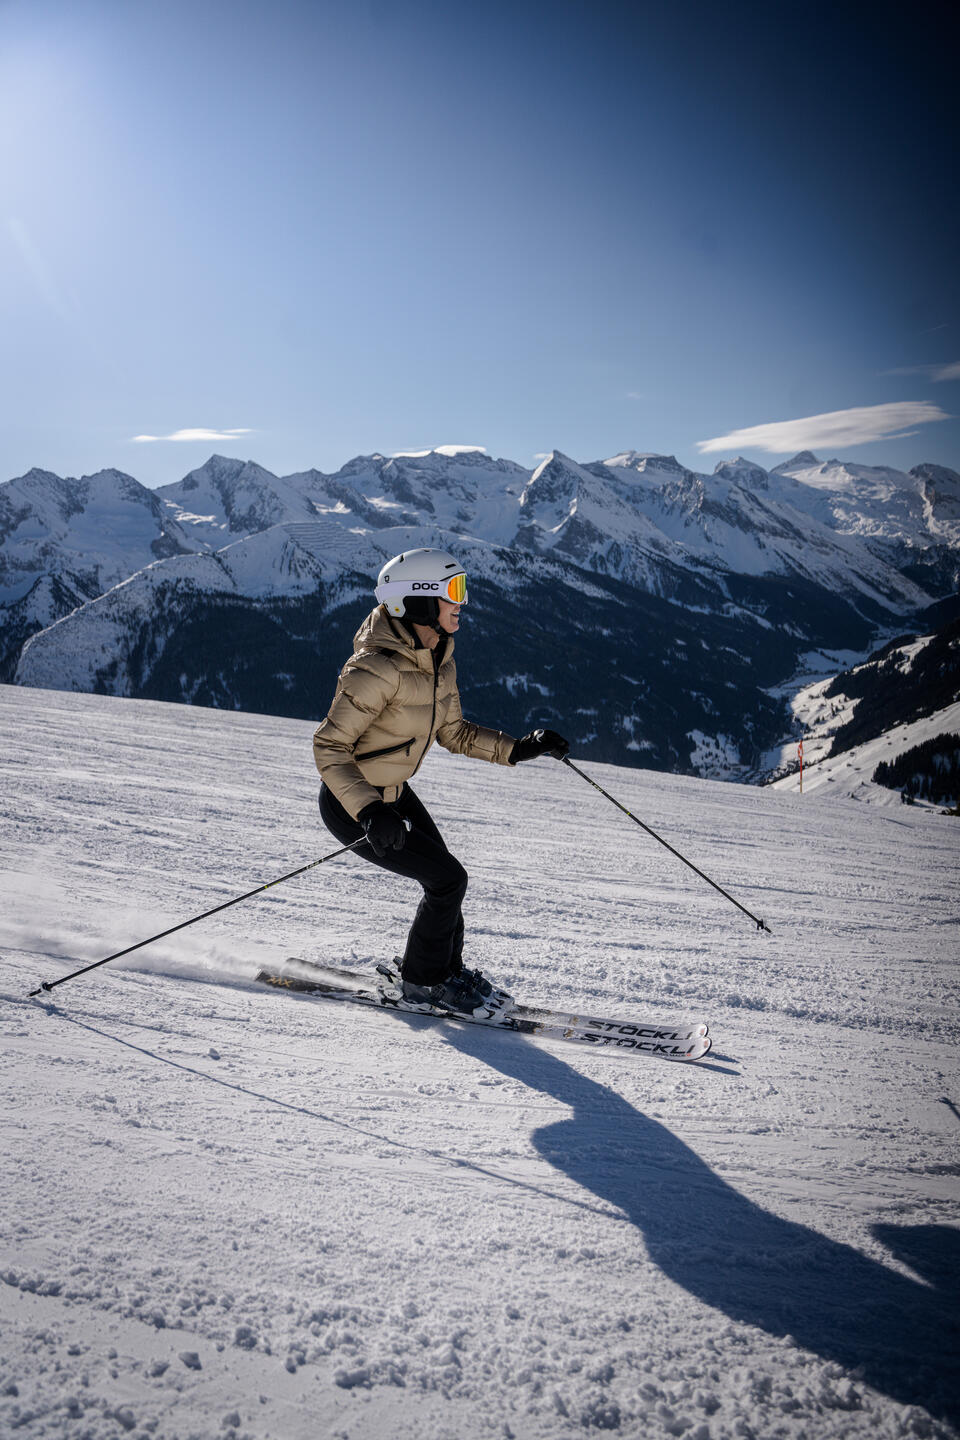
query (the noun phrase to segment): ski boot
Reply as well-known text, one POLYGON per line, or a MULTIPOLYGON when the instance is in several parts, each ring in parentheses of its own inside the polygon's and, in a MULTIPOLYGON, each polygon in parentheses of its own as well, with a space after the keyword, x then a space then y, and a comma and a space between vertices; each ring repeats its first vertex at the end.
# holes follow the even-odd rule
POLYGON ((458 977, 471 984, 485 999, 488 1005, 501 1009, 510 1006, 513 1002, 513 997, 506 991, 493 985, 478 969, 461 969, 458 977))
POLYGON ((475 982, 472 972, 460 972, 435 985, 419 985, 407 980, 401 980, 401 995, 405 1005, 428 1011, 467 1015, 475 1018, 491 1016, 499 1007, 492 998, 492 988, 488 984, 486 996, 475 982))

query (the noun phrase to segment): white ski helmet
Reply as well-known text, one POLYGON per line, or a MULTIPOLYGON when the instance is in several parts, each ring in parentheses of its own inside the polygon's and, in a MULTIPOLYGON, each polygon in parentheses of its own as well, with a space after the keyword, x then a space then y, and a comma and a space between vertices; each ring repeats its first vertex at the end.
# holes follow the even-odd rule
POLYGON ((458 604, 466 603, 467 596, 465 569, 451 554, 438 549, 422 548, 404 552, 390 560, 381 570, 375 591, 378 602, 384 604, 391 615, 428 623, 435 621, 439 615, 439 606, 436 602, 441 599, 458 604))

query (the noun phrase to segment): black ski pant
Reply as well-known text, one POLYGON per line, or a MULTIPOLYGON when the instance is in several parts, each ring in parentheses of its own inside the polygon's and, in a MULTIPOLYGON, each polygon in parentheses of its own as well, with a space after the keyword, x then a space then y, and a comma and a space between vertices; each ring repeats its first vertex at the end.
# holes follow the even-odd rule
MULTIPOLYGON (((418 882, 424 892, 410 930, 402 963, 402 978, 419 985, 436 985, 461 970, 464 927, 461 908, 468 881, 467 873, 447 847, 425 806, 407 784, 391 807, 412 823, 403 847, 378 857, 368 842, 358 846, 354 853, 386 870, 418 882)), ((363 836, 362 826, 352 818, 325 784, 321 786, 319 798, 320 814, 326 826, 344 846, 363 836)))

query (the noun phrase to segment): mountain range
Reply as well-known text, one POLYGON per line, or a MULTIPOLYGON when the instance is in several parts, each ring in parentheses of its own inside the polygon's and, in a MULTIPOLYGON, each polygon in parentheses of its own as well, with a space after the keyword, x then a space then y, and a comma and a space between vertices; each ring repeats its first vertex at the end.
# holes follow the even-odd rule
POLYGON ((308 718, 323 716, 356 626, 373 603, 371 583, 387 558, 418 545, 439 545, 461 556, 469 573, 469 601, 457 647, 465 712, 518 734, 545 721, 566 732, 582 756, 690 773, 754 779, 788 719, 781 689, 813 650, 862 654, 890 635, 930 629, 930 607, 956 594, 960 577, 960 474, 928 463, 906 472, 801 454, 769 471, 742 458, 721 462, 710 476, 689 470, 671 456, 628 451, 583 465, 556 451, 533 470, 474 448, 450 446, 422 452, 358 457, 331 475, 313 469, 279 478, 255 463, 217 456, 176 483, 152 491, 116 469, 73 480, 35 469, 0 486, 0 680, 31 686, 135 696, 308 718))

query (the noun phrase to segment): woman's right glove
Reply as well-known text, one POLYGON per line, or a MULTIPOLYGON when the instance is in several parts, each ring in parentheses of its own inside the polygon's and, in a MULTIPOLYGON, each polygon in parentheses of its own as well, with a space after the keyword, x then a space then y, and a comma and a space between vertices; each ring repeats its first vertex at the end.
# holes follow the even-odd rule
POLYGON ((382 801, 373 801, 358 814, 358 819, 371 846, 377 856, 382 858, 390 849, 399 850, 403 848, 406 839, 407 829, 403 820, 396 810, 382 801))
POLYGON ((570 751, 569 741, 551 729, 538 728, 515 742, 508 761, 512 765, 547 754, 562 760, 570 751))

